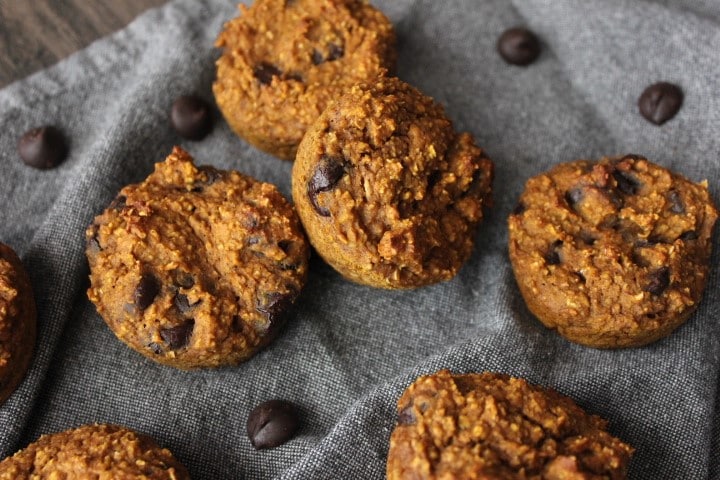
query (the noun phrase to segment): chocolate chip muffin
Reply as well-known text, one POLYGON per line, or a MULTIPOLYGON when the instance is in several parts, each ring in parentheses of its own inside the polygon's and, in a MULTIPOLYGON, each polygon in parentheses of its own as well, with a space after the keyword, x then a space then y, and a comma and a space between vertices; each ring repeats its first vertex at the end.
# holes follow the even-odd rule
POLYGON ((232 129, 240 136, 258 148, 284 159, 294 159, 298 145, 309 125, 315 120, 331 101, 352 85, 372 79, 385 70, 393 70, 396 62, 395 37, 392 25, 382 13, 363 0, 257 0, 249 7, 240 4, 241 15, 227 23, 215 44, 224 50, 217 63, 217 76, 213 89, 218 106, 232 129))
POLYGON ((628 465, 633 449, 607 432, 607 422, 599 417, 587 414, 570 399, 551 390, 528 384, 525 380, 495 373, 454 375, 445 369, 432 375, 420 377, 403 394, 398 402, 398 421, 391 436, 387 465, 387 480, 420 479, 506 480, 625 479, 628 465))
POLYGON ((468 133, 456 133, 440 105, 411 86, 395 78, 382 78, 368 85, 354 87, 329 107, 311 127, 300 146, 292 174, 292 190, 297 209, 311 242, 320 255, 346 278, 359 283, 377 287, 395 289, 420 287, 452 278, 471 254, 476 228, 490 199, 493 165, 468 133))
POLYGON ((108 208, 96 218, 86 233, 91 285, 87 294, 112 331, 129 346, 152 360, 182 369, 236 364, 248 358, 274 336, 304 285, 307 274, 309 250, 296 213, 275 187, 235 172, 195 166, 187 153, 176 147, 168 158, 155 166, 155 170, 144 182, 123 188, 108 208))
POLYGON ((23 378, 30 364, 34 349, 36 334, 36 312, 32 288, 27 274, 20 260, 10 246, 0 243, 0 406, 12 394, 23 378))
POLYGON ((43 435, 40 439, 0 462, 0 480, 63 479, 126 480, 136 479, 159 480, 189 480, 190 476, 184 466, 177 461, 169 450, 159 447, 152 438, 137 433, 127 428, 113 425, 86 425, 75 429, 53 434, 43 435))
POLYGON ((712 242, 711 236, 718 213, 708 193, 706 182, 696 184, 636 154, 593 162, 583 160, 562 164, 529 180, 516 209, 509 219, 509 253, 518 285, 530 311, 548 327, 556 330, 571 341, 598 348, 632 347, 647 344, 667 335, 688 319, 698 306, 707 281, 712 242))

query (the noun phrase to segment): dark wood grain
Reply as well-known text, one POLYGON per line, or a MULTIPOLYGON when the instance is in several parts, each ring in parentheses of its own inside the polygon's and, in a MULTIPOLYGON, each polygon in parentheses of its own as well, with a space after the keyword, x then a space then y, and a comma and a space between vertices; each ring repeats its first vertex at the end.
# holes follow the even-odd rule
POLYGON ((167 0, 0 0, 0 87, 4 86, 52 64, 89 44, 95 40, 122 28, 138 15, 149 8, 163 4, 167 0))

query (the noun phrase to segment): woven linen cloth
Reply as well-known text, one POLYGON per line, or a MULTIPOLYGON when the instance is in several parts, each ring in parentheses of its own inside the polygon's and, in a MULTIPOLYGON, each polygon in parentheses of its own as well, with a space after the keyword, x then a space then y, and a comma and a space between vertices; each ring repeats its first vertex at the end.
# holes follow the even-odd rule
POLYGON ((291 320, 274 343, 238 367, 184 372, 150 362, 117 340, 86 297, 88 268, 84 253, 84 230, 124 185, 140 181, 179 143, 201 164, 236 170, 275 184, 289 198, 291 164, 257 151, 232 133, 218 113, 213 134, 199 142, 183 141, 170 127, 167 114, 175 97, 195 92, 210 100, 217 51, 212 45, 224 22, 238 14, 235 2, 226 0, 177 0, 143 14, 123 30, 98 41, 56 65, 0 90, 0 239, 18 251, 31 276, 38 308, 39 336, 31 369, 21 386, 0 409, 0 458, 8 455, 44 434, 95 422, 118 423, 150 435, 186 464, 193 479, 384 479, 389 437, 396 421, 396 399, 416 376, 445 368, 458 372, 496 371, 523 377, 572 397, 582 407, 609 420, 611 432, 636 448, 629 475, 634 479, 720 479, 720 407, 717 403, 720 355, 718 239, 716 234, 709 284, 696 314, 673 334, 647 347, 605 352, 572 344, 545 328, 525 309, 508 261, 506 220, 528 179, 559 162, 627 153, 640 154, 697 182, 707 178, 713 198, 720 200, 720 2, 713 0, 379 0, 374 3, 392 19, 398 33, 399 76, 444 105, 457 130, 470 131, 495 162, 494 206, 477 231, 475 252, 455 279, 441 284, 410 291, 384 291, 349 283, 316 256, 311 262, 309 280, 291 320), (253 406, 272 397, 294 401, 302 407, 302 427, 296 438, 273 450, 254 451, 246 435, 246 417, 253 406), (70 141, 70 157, 58 168, 43 172, 23 165, 16 152, 16 142, 24 131, 42 124, 59 125, 70 141), (660 80, 679 84, 686 96, 679 114, 660 128, 638 114, 637 99, 645 87, 660 80), (536 63, 524 68, 505 65, 495 50, 496 39, 505 28, 524 24, 539 35, 544 49, 536 63))

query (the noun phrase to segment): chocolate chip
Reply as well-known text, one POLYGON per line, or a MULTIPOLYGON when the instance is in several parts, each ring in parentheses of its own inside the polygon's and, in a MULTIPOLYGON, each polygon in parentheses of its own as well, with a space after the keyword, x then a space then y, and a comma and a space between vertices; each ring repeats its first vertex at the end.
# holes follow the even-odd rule
POLYGON ((670 203, 670 212, 678 214, 684 214, 686 210, 685 211, 685 206, 679 193, 677 190, 670 190, 667 195, 667 199, 670 203))
POLYGON ((697 232, 693 231, 687 231, 682 233, 679 237, 680 239, 684 241, 695 240, 699 238, 697 232))
POLYGON ((567 191, 564 196, 567 203, 571 208, 576 204, 581 201, 584 196, 584 192, 582 188, 578 187, 579 188, 574 188, 567 191))
POLYGON ((417 420, 415 416, 413 411, 412 404, 410 404, 398 413, 397 423, 402 426, 415 424, 417 420))
POLYGON ((334 61, 343 57, 344 55, 344 47, 331 43, 328 48, 328 55, 325 60, 328 61, 334 61))
POLYGON ((325 59, 323 55, 319 50, 315 49, 314 48, 312 54, 311 58, 314 65, 319 65, 323 63, 324 63, 325 59))
POLYGON ((178 286, 188 289, 194 286, 194 280, 193 276, 189 273, 181 270, 175 270, 174 273, 175 282, 176 282, 178 286))
POLYGON ((174 296, 173 302, 176 308, 183 314, 189 312, 192 308, 186 295, 179 293, 174 296))
POLYGON ((648 274, 648 284, 644 288, 645 291, 657 296, 661 295, 670 284, 670 271, 669 267, 662 267, 648 274))
POLYGON ((17 144, 17 149, 22 161, 27 165, 39 169, 50 169, 55 167, 62 163, 66 157, 68 150, 65 138, 60 130, 52 126, 44 126, 29 130, 21 136, 17 144))
POLYGON ((612 175, 616 182, 618 190, 624 194, 628 195, 632 195, 636 194, 639 187, 640 183, 628 173, 621 170, 616 169, 612 171, 612 175))
POLYGON ((138 284, 135 289, 134 294, 134 303, 140 311, 144 310, 151 305, 160 291, 160 285, 157 279, 151 273, 143 273, 138 284))
POLYGON ((580 283, 585 284, 586 282, 586 278, 581 272, 577 271, 575 272, 573 272, 576 276, 580 282, 580 283))
POLYGON ((317 204, 317 194, 331 190, 345 174, 344 160, 342 158, 327 156, 323 156, 320 160, 314 172, 307 185, 307 193, 312 204, 317 213, 323 216, 329 216, 330 212, 317 204))
POLYGON ((277 323, 282 320, 284 315, 290 308, 294 302, 296 295, 290 292, 285 293, 275 292, 271 292, 264 295, 262 299, 258 298, 256 305, 256 310, 263 314, 267 317, 271 324, 277 323))
POLYGON ((164 342, 173 350, 181 348, 187 345, 194 328, 194 319, 189 319, 182 324, 177 326, 163 329, 160 330, 160 335, 164 342))
POLYGON ((213 124, 212 111, 210 106, 203 98, 193 95, 184 95, 177 98, 173 103, 171 108, 170 117, 171 123, 173 127, 182 137, 190 140, 199 141, 209 134, 212 129, 213 124))
POLYGON ((293 242, 292 242, 288 240, 282 240, 278 242, 278 246, 283 252, 287 254, 293 246, 293 242))
POLYGON ((512 212, 513 215, 519 215, 523 214, 526 210, 526 207, 524 203, 520 202, 519 201, 513 209, 512 212))
POLYGON ((123 209, 126 205, 126 200, 127 200, 126 196, 122 195, 117 195, 111 202, 109 206, 109 209, 115 210, 119 210, 123 209))
POLYGON ((159 344, 155 342, 151 342, 148 346, 153 352, 154 354, 158 355, 162 353, 162 348, 159 344))
POLYGON ((540 42, 536 35, 528 29, 519 27, 509 29, 502 33, 497 42, 497 50, 501 57, 509 64, 521 66, 525 66, 536 60, 540 53, 540 42))
POLYGON ((260 83, 264 85, 268 85, 271 84, 273 77, 278 76, 279 78, 282 74, 282 72, 279 68, 272 64, 267 62, 262 62, 255 67, 253 73, 260 83))
POLYGON ((97 225, 93 224, 91 228, 91 232, 86 239, 86 251, 91 254, 95 254, 102 250, 99 241, 97 237, 99 228, 97 225))
POLYGON ((552 243, 549 249, 544 256, 544 259, 548 265, 558 265, 561 261, 558 250, 562 246, 563 242, 561 240, 557 240, 552 243))
POLYGON ((293 403, 282 400, 271 400, 262 403, 255 407, 250 413, 247 420, 247 433, 253 447, 258 450, 276 447, 292 439, 300 425, 299 410, 293 403))
POLYGON ((679 110, 683 102, 683 92, 678 86, 667 82, 660 82, 650 86, 645 89, 638 100, 638 104, 641 115, 649 121, 657 125, 661 125, 670 119, 674 117, 679 110))

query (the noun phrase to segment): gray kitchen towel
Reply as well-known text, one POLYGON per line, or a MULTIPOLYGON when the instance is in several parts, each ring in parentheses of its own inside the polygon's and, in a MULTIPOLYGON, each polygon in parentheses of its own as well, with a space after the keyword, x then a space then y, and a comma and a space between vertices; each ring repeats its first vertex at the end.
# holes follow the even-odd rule
POLYGON ((417 375, 447 368, 457 372, 497 371, 523 377, 572 397, 584 408, 609 420, 611 433, 635 446, 631 479, 720 479, 720 405, 716 405, 720 358, 718 242, 715 238, 709 286, 696 314, 672 335, 647 347, 603 352, 569 343, 544 327, 526 311, 508 262, 506 219, 529 177, 563 161, 638 152, 696 181, 707 179, 714 198, 720 199, 720 4, 717 0, 378 0, 375 4, 390 16, 399 34, 399 76, 444 104, 457 129, 471 132, 496 163, 495 206, 478 230, 475 253, 454 280, 414 291, 383 291, 348 283, 317 257, 312 260, 309 281, 293 318, 274 343, 246 363, 232 368, 186 372, 154 364, 118 342, 86 297, 88 269, 84 254, 84 229, 124 185, 142 180, 179 143, 201 163, 234 169, 275 184, 289 197, 291 164, 257 151, 233 134, 219 115, 213 133, 200 143, 181 140, 168 124, 168 110, 175 96, 196 91, 210 100, 216 52, 212 45, 224 22, 238 13, 232 0, 175 0, 138 18, 131 25, 46 70, 0 90, 0 240, 16 249, 30 272, 38 305, 39 334, 33 364, 22 386, 0 409, 0 458, 10 454, 43 434, 98 421, 122 424, 153 436, 187 465, 194 479, 382 479, 398 396, 417 375), (303 425, 298 437, 274 450, 254 451, 245 434, 246 415, 255 404, 271 398, 290 399, 303 407, 303 425), (18 160, 15 142, 25 130, 47 123, 60 126, 70 140, 70 157, 58 169, 46 171, 31 169, 18 160), (646 85, 663 80, 679 84, 686 97, 678 116, 659 128, 638 114, 636 100, 646 85), (504 28, 525 24, 541 37, 544 49, 537 62, 525 68, 506 65, 495 52, 495 41, 504 28))

